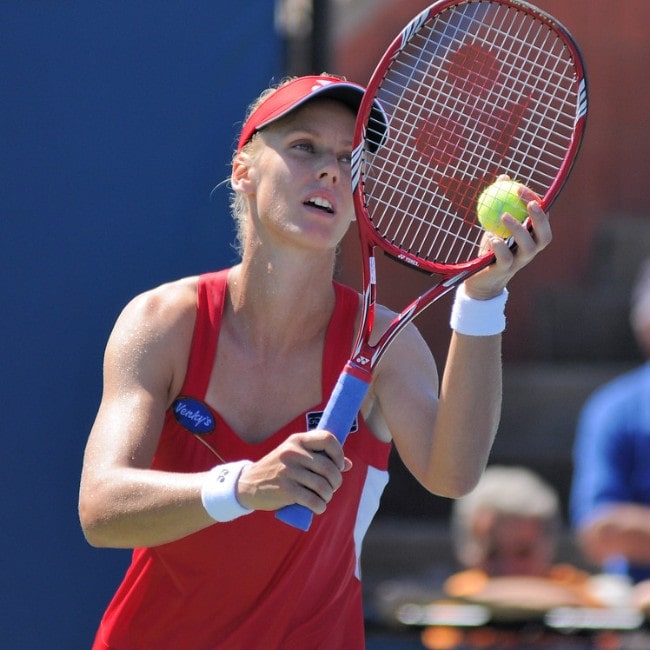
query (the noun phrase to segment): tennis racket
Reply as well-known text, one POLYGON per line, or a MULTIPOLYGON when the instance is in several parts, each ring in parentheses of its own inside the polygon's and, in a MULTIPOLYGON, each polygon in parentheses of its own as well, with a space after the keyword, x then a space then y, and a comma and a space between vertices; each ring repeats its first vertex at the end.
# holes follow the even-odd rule
MULTIPOLYGON (((526 185, 540 197, 543 209, 547 211, 565 183, 580 147, 587 115, 587 87, 581 55, 570 33, 551 16, 520 0, 439 0, 415 17, 390 45, 370 79, 357 118, 353 140, 352 185, 362 252, 363 286, 363 314, 352 355, 341 374, 319 424, 344 442, 371 383, 373 372, 388 346, 405 326, 427 306, 494 261, 494 254, 482 252, 480 244, 485 232, 477 222, 476 205, 479 193, 502 173, 526 185), (438 283, 408 305, 390 324, 374 346, 370 344, 376 301, 375 249, 408 266, 438 276, 438 283), (383 108, 387 125, 377 118, 377 103, 383 108)), ((277 518, 304 531, 310 528, 313 512, 296 503, 276 511, 277 518)))

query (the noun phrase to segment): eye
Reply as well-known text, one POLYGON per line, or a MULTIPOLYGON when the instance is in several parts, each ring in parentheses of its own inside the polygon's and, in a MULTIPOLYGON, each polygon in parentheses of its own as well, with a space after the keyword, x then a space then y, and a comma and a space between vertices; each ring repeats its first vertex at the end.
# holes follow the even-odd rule
POLYGON ((295 149, 307 152, 314 152, 314 145, 309 141, 302 140, 294 143, 292 146, 295 149))
POLYGON ((351 164, 352 153, 348 152, 339 156, 339 161, 344 164, 351 164))

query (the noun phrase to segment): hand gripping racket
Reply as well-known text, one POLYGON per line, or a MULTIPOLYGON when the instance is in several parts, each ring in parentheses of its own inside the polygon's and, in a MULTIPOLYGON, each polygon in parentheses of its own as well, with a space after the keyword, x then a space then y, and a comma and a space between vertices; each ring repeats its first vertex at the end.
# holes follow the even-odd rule
MULTIPOLYGON (((561 24, 537 8, 519 0, 439 0, 415 17, 391 44, 372 75, 358 113, 353 142, 352 185, 362 252, 363 278, 363 314, 353 353, 338 380, 318 427, 332 432, 343 444, 366 394, 375 368, 389 344, 406 325, 427 306, 493 261, 493 253, 481 253, 480 244, 484 231, 477 222, 476 204, 479 193, 502 173, 526 185, 540 197, 543 209, 547 211, 566 181, 578 151, 586 122, 587 94, 582 58, 572 37, 561 24), (376 296, 375 251, 377 247, 399 262, 440 277, 438 283, 416 299, 394 319, 374 347, 368 343, 373 326, 376 296), (377 119, 377 102, 383 109, 388 127, 377 119)), ((275 513, 281 520, 305 531, 310 527, 313 512, 295 503, 275 513)))

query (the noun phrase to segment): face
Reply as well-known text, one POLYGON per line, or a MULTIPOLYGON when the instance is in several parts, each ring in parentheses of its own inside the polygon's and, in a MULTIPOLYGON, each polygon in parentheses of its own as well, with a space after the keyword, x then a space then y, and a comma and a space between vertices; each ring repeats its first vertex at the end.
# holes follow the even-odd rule
POLYGON ((553 541, 539 520, 514 516, 506 516, 485 511, 478 513, 474 523, 473 532, 476 542, 477 566, 491 576, 542 576, 547 574, 553 561, 554 549, 553 541))
POLYGON ((277 243, 311 249, 335 250, 354 216, 351 186, 350 163, 355 116, 352 111, 339 102, 321 99, 312 101, 258 134, 249 165, 250 182, 248 192, 252 207, 252 218, 260 237, 270 237, 277 243))

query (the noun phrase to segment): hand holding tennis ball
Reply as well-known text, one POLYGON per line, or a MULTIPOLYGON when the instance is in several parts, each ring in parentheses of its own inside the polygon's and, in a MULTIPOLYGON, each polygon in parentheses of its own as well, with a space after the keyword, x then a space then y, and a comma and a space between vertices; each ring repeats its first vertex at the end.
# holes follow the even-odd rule
POLYGON ((524 186, 516 181, 500 179, 489 186, 480 194, 477 205, 478 220, 485 230, 505 239, 511 235, 510 231, 501 221, 502 214, 506 212, 522 223, 528 216, 527 203, 519 197, 519 190, 524 186))

